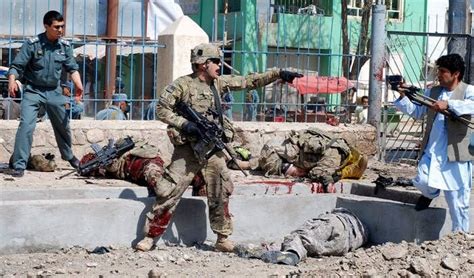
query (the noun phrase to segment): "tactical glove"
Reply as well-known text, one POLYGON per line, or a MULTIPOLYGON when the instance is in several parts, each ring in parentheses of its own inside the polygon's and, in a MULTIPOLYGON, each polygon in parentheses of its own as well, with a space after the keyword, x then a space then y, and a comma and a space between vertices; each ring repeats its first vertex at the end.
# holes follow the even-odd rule
POLYGON ((295 78, 299 78, 304 76, 304 75, 299 73, 285 70, 280 70, 279 75, 282 80, 286 82, 292 83, 295 78))
POLYGON ((194 122, 188 121, 182 126, 182 130, 185 135, 192 136, 199 138, 201 137, 201 132, 200 130, 194 122))

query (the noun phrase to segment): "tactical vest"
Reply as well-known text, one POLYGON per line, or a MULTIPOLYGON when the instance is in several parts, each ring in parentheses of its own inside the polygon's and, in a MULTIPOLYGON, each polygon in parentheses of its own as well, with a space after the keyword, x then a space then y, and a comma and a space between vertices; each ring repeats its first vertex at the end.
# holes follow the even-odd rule
POLYGON ((350 153, 349 147, 343 138, 334 139, 322 131, 316 128, 311 128, 301 131, 291 131, 286 137, 280 146, 265 144, 261 152, 259 162, 260 167, 264 170, 266 174, 281 174, 281 166, 283 162, 291 163, 300 168, 308 170, 316 166, 324 155, 327 149, 332 148, 336 148, 343 158, 343 159, 347 158, 350 153))
MULTIPOLYGON (((474 156, 468 151, 470 136, 471 138, 472 130, 468 126, 456 120, 446 117, 445 121, 447 129, 448 143, 447 147, 448 159, 451 162, 455 161, 464 162, 474 160, 474 156)), ((427 119, 426 128, 420 149, 419 160, 425 149, 428 142, 434 120, 436 116, 437 112, 430 108, 427 113, 427 119)), ((460 82, 449 99, 454 100, 461 100, 465 99, 465 93, 468 85, 464 82, 460 82)), ((430 93, 430 97, 436 100, 438 99, 442 91, 442 87, 436 86, 431 89, 430 93)), ((471 115, 463 115, 464 118, 471 120, 471 115)))
MULTIPOLYGON (((217 111, 213 94, 204 94, 203 92, 196 88, 195 81, 191 74, 180 78, 176 81, 183 87, 183 92, 180 96, 180 100, 186 103, 209 120, 214 122, 223 128, 225 139, 226 137, 227 142, 232 142, 236 131, 231 121, 223 114, 223 121, 222 126, 217 117, 213 116, 208 113, 209 108, 217 111)), ((173 145, 182 145, 186 143, 195 141, 195 138, 191 138, 182 133, 181 129, 173 125, 169 125, 167 128, 167 133, 173 145)), ((223 81, 219 78, 215 81, 218 93, 218 94, 222 95, 221 89, 223 81)), ((169 86, 163 90, 168 90, 168 93, 173 94, 174 86, 169 86)), ((205 86, 207 91, 208 87, 210 93, 210 86, 205 86)), ((224 84, 228 87, 229 82, 224 84)), ((234 87, 236 85, 231 83, 234 87)))

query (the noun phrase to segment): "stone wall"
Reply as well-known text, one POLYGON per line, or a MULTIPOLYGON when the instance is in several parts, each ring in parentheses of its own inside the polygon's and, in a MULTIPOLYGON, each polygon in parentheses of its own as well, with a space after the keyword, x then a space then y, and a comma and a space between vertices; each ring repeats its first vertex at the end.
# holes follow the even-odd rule
MULTIPOLYGON (((322 123, 278 123, 256 122, 234 122, 237 132, 236 142, 250 149, 252 153, 258 154, 265 141, 281 138, 283 140, 285 134, 291 130, 301 130, 310 127, 317 127, 331 135, 344 138, 351 144, 365 154, 372 155, 376 153, 377 149, 376 145, 375 128, 369 125, 342 125, 335 127, 322 123)), ((71 125, 74 152, 78 158, 90 150, 90 145, 95 142, 102 146, 106 144, 109 138, 116 139, 128 135, 138 138, 143 138, 154 144, 162 151, 164 160, 168 162, 173 147, 166 134, 166 125, 158 121, 104 121, 82 120, 72 120, 71 125)), ((32 154, 38 154, 46 152, 51 152, 60 158, 50 121, 37 123, 33 141, 32 154)), ((7 162, 13 150, 16 132, 19 122, 15 120, 2 120, 0 127, 0 162, 7 162)), ((57 159, 58 166, 62 167, 67 165, 61 160, 57 159)))

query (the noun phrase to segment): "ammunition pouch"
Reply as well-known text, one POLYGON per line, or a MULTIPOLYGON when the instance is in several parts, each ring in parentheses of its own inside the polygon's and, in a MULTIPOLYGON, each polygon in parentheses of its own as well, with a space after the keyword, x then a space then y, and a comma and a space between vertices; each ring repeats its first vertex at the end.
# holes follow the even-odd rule
POLYGON ((260 158, 259 159, 259 164, 261 169, 265 172, 264 176, 273 175, 282 175, 281 171, 282 165, 283 162, 281 158, 277 153, 275 149, 267 145, 264 145, 262 149, 260 158))

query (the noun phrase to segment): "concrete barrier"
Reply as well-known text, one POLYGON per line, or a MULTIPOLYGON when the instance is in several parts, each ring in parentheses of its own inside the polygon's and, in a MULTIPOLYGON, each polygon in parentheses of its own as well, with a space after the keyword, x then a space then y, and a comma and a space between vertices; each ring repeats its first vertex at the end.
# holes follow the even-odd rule
MULTIPOLYGON (((87 248, 110 245, 131 247, 143 236, 142 231, 146 213, 154 201, 145 188, 125 184, 122 186, 109 188, 96 186, 61 188, 14 188, 2 189, 0 207, 0 254, 27 252, 35 252, 77 245, 87 248)), ((416 212, 411 204, 396 201, 350 194, 352 185, 347 183, 334 194, 314 194, 309 184, 295 184, 290 191, 287 186, 276 187, 263 184, 236 184, 235 194, 231 197, 230 210, 233 215, 234 225, 233 241, 245 243, 280 242, 284 236, 301 225, 307 220, 336 207, 345 207, 355 212, 368 227, 370 233, 369 240, 374 243, 409 241, 414 242, 436 239, 450 231, 451 221, 446 209, 442 207, 416 212)), ((206 199, 201 197, 192 197, 189 189, 178 206, 169 228, 159 241, 189 245, 216 240, 208 223, 206 199)))

